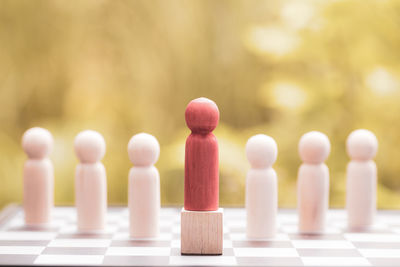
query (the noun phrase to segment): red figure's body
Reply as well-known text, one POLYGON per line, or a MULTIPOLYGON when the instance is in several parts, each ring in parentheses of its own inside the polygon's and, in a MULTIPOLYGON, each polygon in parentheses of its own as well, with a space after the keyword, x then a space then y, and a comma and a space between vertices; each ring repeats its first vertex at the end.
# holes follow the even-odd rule
POLYGON ((186 109, 185 115, 186 123, 192 132, 186 140, 185 155, 185 179, 184 202, 184 209, 192 211, 213 211, 218 209, 219 199, 219 174, 218 143, 216 138, 212 132, 218 124, 219 116, 218 106, 212 101, 206 98, 199 98, 190 102, 186 109))

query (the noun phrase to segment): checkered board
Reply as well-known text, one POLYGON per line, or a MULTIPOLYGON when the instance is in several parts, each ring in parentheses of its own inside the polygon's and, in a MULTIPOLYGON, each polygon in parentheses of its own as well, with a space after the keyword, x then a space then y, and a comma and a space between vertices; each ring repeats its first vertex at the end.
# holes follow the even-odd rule
POLYGON ((57 207, 54 211, 52 224, 47 229, 29 229, 24 226, 22 209, 16 205, 5 209, 0 216, 0 265, 62 265, 149 266, 165 266, 169 265, 182 266, 194 265, 213 266, 400 266, 400 211, 379 211, 376 225, 368 232, 359 233, 346 231, 346 218, 344 210, 330 210, 328 216, 328 227, 324 235, 301 235, 297 233, 297 213, 293 210, 280 210, 278 215, 279 229, 275 238, 267 240, 247 240, 245 236, 245 209, 224 209, 224 251, 222 256, 180 256, 180 208, 162 208, 160 221, 161 233, 157 239, 138 240, 130 239, 128 233, 128 209, 120 207, 108 208, 107 227, 104 232, 95 234, 81 234, 76 231, 76 215, 73 207, 57 207))

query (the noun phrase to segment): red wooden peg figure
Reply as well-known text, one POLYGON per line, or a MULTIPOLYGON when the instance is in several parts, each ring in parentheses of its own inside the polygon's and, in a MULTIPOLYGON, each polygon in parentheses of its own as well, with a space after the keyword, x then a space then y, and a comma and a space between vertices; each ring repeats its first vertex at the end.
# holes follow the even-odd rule
POLYGON ((214 211, 218 209, 219 201, 219 169, 218 146, 218 141, 212 132, 217 126, 219 119, 219 111, 217 106, 212 100, 205 98, 199 98, 191 101, 188 105, 185 112, 185 118, 187 126, 192 130, 186 141, 185 152, 185 174, 184 197, 184 209, 191 211, 214 211))

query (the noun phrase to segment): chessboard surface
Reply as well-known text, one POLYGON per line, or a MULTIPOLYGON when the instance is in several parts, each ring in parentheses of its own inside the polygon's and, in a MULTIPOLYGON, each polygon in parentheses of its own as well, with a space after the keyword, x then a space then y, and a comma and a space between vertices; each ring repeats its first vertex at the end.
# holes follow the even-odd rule
POLYGON ((53 214, 53 222, 47 229, 30 229, 24 226, 23 213, 19 206, 10 206, 0 214, 0 265, 50 265, 54 266, 81 265, 126 266, 165 266, 169 265, 182 266, 198 265, 209 266, 400 266, 400 211, 379 211, 375 227, 368 232, 350 232, 345 229, 346 218, 344 210, 330 210, 328 216, 328 227, 324 235, 301 235, 297 233, 297 213, 293 210, 280 210, 278 216, 279 229, 275 238, 267 240, 247 240, 245 236, 245 209, 224 209, 224 252, 222 256, 180 256, 180 208, 162 208, 160 221, 161 233, 157 239, 137 240, 130 239, 128 233, 128 209, 121 207, 109 207, 107 217, 107 228, 103 233, 89 234, 77 233, 75 208, 69 207, 57 207, 53 214))

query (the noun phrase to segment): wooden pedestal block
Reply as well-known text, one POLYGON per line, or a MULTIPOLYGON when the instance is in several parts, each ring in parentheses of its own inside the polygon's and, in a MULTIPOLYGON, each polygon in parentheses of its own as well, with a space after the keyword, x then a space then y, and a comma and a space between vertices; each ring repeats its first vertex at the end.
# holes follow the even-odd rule
POLYGON ((181 254, 214 255, 221 255, 223 251, 223 209, 220 208, 216 211, 189 211, 182 209, 181 214, 181 254))

